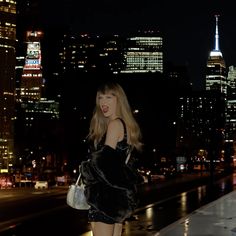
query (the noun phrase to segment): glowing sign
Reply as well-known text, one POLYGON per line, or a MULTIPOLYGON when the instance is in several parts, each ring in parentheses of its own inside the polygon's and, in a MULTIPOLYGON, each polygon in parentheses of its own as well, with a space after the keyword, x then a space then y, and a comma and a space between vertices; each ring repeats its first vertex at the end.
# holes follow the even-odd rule
POLYGON ((37 60, 27 59, 26 62, 27 65, 38 65, 39 64, 39 60, 37 60))

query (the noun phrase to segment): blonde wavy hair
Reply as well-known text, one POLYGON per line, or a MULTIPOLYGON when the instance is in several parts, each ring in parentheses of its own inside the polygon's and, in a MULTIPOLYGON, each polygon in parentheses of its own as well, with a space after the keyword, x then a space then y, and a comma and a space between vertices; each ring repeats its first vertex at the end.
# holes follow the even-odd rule
POLYGON ((117 97, 117 116, 122 119, 125 123, 127 132, 127 141, 130 146, 140 151, 142 148, 142 143, 141 141, 142 137, 141 133, 140 128, 134 117, 126 95, 122 87, 117 83, 113 82, 109 82, 104 84, 98 88, 96 96, 96 104, 90 124, 88 139, 94 142, 95 147, 100 141, 105 134, 107 130, 108 120, 103 114, 100 108, 98 98, 100 94, 111 94, 117 97))

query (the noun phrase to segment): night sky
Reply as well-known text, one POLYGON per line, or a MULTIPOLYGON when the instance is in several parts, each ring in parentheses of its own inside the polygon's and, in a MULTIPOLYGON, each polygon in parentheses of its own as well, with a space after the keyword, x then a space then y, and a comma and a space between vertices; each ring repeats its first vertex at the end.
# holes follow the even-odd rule
POLYGON ((169 61, 177 65, 188 65, 190 70, 190 74, 194 89, 202 89, 204 85, 206 63, 209 53, 214 47, 215 19, 214 14, 220 15, 219 22, 220 49, 223 54, 227 67, 231 65, 236 65, 236 16, 232 1, 214 0, 191 0, 185 1, 163 0, 147 0, 143 1, 137 0, 121 0, 117 1, 105 0, 89 0, 85 1, 75 0, 63 0, 59 1, 51 0, 32 0, 31 17, 29 24, 34 21, 35 25, 50 30, 59 30, 65 28, 69 28, 77 33, 84 32, 102 34, 108 33, 127 34, 140 30, 154 30, 162 32, 164 43, 164 53, 165 61, 169 61))

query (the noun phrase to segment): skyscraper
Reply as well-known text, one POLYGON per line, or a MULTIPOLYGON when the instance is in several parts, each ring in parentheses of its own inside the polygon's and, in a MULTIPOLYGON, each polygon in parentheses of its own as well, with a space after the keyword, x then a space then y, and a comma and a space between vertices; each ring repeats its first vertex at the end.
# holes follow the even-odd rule
POLYGON ((227 80, 228 85, 227 96, 228 100, 235 100, 236 98, 236 67, 232 65, 230 67, 229 65, 227 80))
POLYGON ((163 73, 163 40, 159 33, 149 32, 140 33, 138 36, 127 38, 127 45, 124 51, 125 63, 125 68, 120 72, 125 73, 141 73, 158 72, 163 73))
POLYGON ((8 172, 12 164, 13 153, 14 143, 14 120, 15 98, 14 88, 15 78, 15 58, 16 26, 16 1, 12 0, 1 0, 0 3, 0 62, 0 173, 4 172, 8 172))
POLYGON ((207 63, 206 82, 206 90, 216 90, 220 91, 224 94, 226 95, 227 91, 227 77, 225 61, 224 61, 222 53, 220 50, 219 43, 218 20, 218 15, 215 15, 216 20, 215 39, 215 48, 210 52, 207 63))
POLYGON ((40 40, 44 34, 40 31, 27 31, 27 50, 26 55, 25 64, 23 68, 23 72, 21 81, 20 96, 22 100, 38 100, 41 98, 42 94, 42 89, 44 86, 42 74, 41 57, 41 51, 40 40))
MULTIPOLYGON (((45 84, 43 77, 43 73, 41 51, 41 40, 43 36, 43 32, 38 30, 39 31, 26 31, 26 55, 23 62, 23 58, 17 58, 19 65, 22 63, 23 67, 21 79, 17 84, 19 93, 16 105, 17 117, 15 129, 16 129, 15 137, 18 154, 22 156, 22 163, 27 166, 27 172, 33 175, 33 168, 32 161, 35 161, 35 165, 39 163, 40 158, 44 155, 43 150, 46 153, 50 147, 50 138, 45 142, 45 137, 51 137, 52 133, 56 128, 59 117, 59 103, 51 99, 49 100, 44 96, 43 91, 45 84), (25 154, 25 150, 30 150, 29 153, 34 153, 34 155, 25 154)), ((18 73, 20 73, 22 68, 20 65, 18 73)), ((25 169, 21 171, 24 173, 25 169)))
POLYGON ((230 66, 229 68, 227 80, 228 80, 227 100, 227 106, 226 125, 226 138, 228 142, 232 142, 236 140, 236 67, 234 66, 230 66))

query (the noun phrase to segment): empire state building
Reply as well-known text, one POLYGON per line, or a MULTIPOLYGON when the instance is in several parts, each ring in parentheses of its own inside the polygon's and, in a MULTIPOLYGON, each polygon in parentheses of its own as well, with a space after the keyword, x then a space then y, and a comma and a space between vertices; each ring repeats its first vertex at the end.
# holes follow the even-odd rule
POLYGON ((207 61, 206 82, 206 90, 216 90, 226 95, 227 91, 227 80, 226 65, 219 47, 219 43, 218 22, 218 15, 215 15, 216 22, 215 37, 215 47, 210 53, 207 61))

